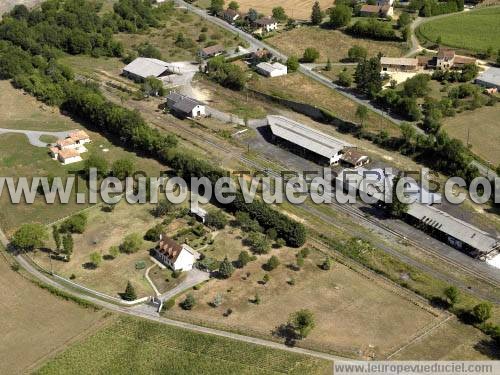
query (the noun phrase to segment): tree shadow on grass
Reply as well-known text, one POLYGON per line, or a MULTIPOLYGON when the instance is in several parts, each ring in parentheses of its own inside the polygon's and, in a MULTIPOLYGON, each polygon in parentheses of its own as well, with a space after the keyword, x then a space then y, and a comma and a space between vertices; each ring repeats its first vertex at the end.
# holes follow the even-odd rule
POLYGON ((297 334, 293 328, 290 324, 280 324, 273 332, 272 330, 272 335, 281 338, 285 340, 285 345, 292 347, 294 347, 298 338, 297 334))

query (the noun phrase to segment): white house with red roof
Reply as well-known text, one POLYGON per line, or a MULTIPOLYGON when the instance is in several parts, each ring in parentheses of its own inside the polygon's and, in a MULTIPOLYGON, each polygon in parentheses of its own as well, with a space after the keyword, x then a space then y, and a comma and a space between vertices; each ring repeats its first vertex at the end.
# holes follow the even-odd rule
POLYGON ((87 148, 84 145, 91 142, 90 138, 86 132, 82 130, 76 130, 69 133, 66 138, 57 140, 55 146, 50 146, 50 153, 53 159, 60 161, 64 165, 65 165, 81 161, 82 159, 80 155, 82 153, 87 152, 87 148))
POLYGON ((200 254, 186 244, 179 244, 165 235, 160 235, 160 240, 158 245, 154 250, 156 258, 165 265, 176 271, 188 271, 192 269, 195 263, 199 258, 200 254))

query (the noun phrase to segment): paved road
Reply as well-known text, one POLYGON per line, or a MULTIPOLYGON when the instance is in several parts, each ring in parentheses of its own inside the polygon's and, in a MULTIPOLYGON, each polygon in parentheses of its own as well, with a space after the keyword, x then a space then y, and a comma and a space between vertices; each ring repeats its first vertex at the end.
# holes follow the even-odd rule
MULTIPOLYGON (((279 59, 283 60, 287 60, 288 56, 265 43, 255 38, 251 35, 226 22, 221 19, 209 15, 206 10, 201 9, 189 4, 182 0, 173 0, 179 6, 185 8, 210 22, 215 24, 235 34, 239 35, 242 39, 246 41, 255 49, 266 49, 279 59)), ((313 71, 307 65, 301 64, 299 68, 300 72, 314 80, 338 92, 344 96, 357 103, 369 107, 372 111, 377 113, 395 124, 400 125, 401 121, 392 117, 386 112, 373 106, 370 101, 359 97, 332 82, 327 78, 318 73, 313 71)))
POLYGON ((29 141, 33 146, 40 147, 47 147, 47 143, 40 141, 40 137, 44 135, 51 136, 58 138, 65 138, 69 135, 70 131, 56 132, 39 131, 23 130, 0 128, 0 134, 14 133, 23 134, 27 136, 29 141))
POLYGON ((22 256, 19 255, 16 258, 20 265, 33 276, 43 282, 56 288, 64 291, 102 307, 116 312, 131 315, 164 324, 201 333, 219 336, 235 340, 300 354, 306 355, 330 361, 346 359, 341 357, 315 351, 295 347, 291 347, 275 342, 214 329, 169 319, 161 317, 156 311, 154 306, 142 305, 131 307, 126 307, 115 305, 87 295, 81 294, 72 290, 67 289, 36 269, 22 256))

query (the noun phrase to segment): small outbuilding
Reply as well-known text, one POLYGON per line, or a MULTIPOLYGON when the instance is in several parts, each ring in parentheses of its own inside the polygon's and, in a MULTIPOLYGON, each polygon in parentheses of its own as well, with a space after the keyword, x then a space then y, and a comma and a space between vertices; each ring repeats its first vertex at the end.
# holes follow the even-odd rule
POLYGON ((256 70, 261 74, 267 77, 275 77, 287 75, 287 66, 277 62, 273 63, 266 62, 262 62, 256 65, 256 70))
POLYGON ((182 118, 190 117, 193 118, 204 116, 206 115, 206 110, 205 105, 201 102, 197 100, 181 94, 175 92, 171 92, 167 97, 166 105, 169 110, 174 114, 182 118))
POLYGON ((383 72, 408 72, 417 71, 419 64, 419 60, 416 58, 399 58, 385 57, 381 57, 380 61, 383 72))

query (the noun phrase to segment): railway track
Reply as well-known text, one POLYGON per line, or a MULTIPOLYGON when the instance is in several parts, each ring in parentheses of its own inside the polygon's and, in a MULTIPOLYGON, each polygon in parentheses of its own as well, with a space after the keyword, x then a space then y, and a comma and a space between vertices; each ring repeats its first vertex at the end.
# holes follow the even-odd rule
MULTIPOLYGON (((489 285, 497 288, 500 287, 500 282, 496 279, 480 272, 480 271, 465 266, 459 262, 441 254, 437 251, 423 246, 417 242, 403 235, 374 218, 366 216, 356 208, 350 205, 343 205, 334 201, 330 205, 336 210, 347 214, 359 223, 364 223, 376 226, 386 234, 400 241, 404 241, 423 253, 455 269, 484 282, 489 285)), ((275 177, 281 177, 281 172, 293 170, 293 168, 286 169, 284 168, 263 168, 261 164, 238 153, 209 139, 202 139, 203 142, 220 151, 237 159, 243 164, 255 170, 264 170, 269 175, 275 177)), ((305 210, 331 225, 335 225, 327 215, 317 210, 309 204, 305 203, 302 206, 305 210)), ((405 255, 395 250, 390 250, 386 248, 383 250, 400 259, 407 262, 411 259, 415 265, 416 260, 405 255)), ((192 139, 194 138, 200 140, 199 134, 188 129, 175 127, 176 132, 186 133, 192 139)), ((462 284, 461 288, 469 291, 473 291, 470 287, 451 278, 446 278, 446 282, 453 282, 456 284, 462 284)), ((477 291, 475 291, 478 296, 500 303, 500 298, 493 298, 477 291)), ((280 166, 275 161, 269 160, 263 156, 258 156, 266 162, 273 165, 280 166)), ((153 125, 165 130, 165 126, 158 124, 153 125)), ((430 271, 429 267, 418 267, 425 271, 430 271)), ((336 225, 340 229, 345 230, 345 228, 336 225)))

